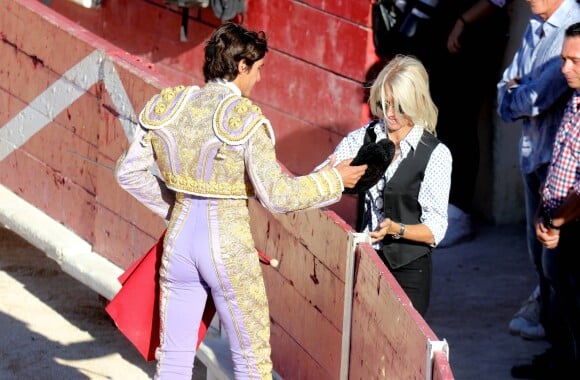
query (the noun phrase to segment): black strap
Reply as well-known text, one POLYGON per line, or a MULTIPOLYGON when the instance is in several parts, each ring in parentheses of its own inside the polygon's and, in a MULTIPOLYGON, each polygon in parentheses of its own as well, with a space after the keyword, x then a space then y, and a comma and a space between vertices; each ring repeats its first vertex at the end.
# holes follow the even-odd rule
MULTIPOLYGON (((357 232, 362 232, 366 225, 368 220, 364 211, 365 205, 366 193, 359 193, 358 196, 357 219, 357 224, 356 228, 357 232)), ((376 133, 374 130, 375 125, 380 121, 378 120, 373 120, 367 126, 363 144, 367 144, 369 143, 376 142, 376 133)), ((366 206, 370 208, 370 204, 366 206)))

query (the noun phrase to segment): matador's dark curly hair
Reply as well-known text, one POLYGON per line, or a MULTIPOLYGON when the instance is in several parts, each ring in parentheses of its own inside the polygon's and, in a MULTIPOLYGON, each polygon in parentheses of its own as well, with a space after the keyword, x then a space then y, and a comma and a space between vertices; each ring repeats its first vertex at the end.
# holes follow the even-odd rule
POLYGON ((257 32, 248 30, 241 25, 234 23, 226 23, 221 26, 212 34, 205 47, 205 59, 203 69, 204 78, 206 82, 216 79, 224 79, 230 81, 236 78, 238 74, 238 63, 244 59, 249 69, 257 61, 263 58, 268 51, 267 39, 265 33, 261 31, 257 32))

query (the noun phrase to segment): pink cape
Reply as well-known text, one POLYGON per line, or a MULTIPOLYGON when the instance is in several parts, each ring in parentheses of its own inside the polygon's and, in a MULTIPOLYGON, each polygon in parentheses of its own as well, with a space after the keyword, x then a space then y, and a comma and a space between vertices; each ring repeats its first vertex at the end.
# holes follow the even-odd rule
MULTIPOLYGON (((157 243, 146 253, 129 267, 118 279, 123 286, 106 307, 107 312, 120 330, 138 350, 147 361, 155 360, 155 352, 160 343, 159 296, 159 271, 163 249, 164 232, 157 243)), ((205 336, 216 310, 212 297, 209 296, 199 328, 197 349, 205 336)))

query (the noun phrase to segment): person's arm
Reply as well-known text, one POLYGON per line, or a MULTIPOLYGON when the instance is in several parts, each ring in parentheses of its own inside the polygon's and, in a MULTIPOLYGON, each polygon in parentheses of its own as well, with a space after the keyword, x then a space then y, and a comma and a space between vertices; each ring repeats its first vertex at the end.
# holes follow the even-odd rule
POLYGON ((118 159, 115 170, 115 176, 119 185, 126 191, 155 213, 165 219, 169 219, 170 214, 175 198, 174 192, 168 189, 162 180, 153 174, 152 168, 155 164, 154 153, 150 142, 147 137, 147 131, 139 127, 134 139, 125 153, 118 159))
MULTIPOLYGON (((527 46, 532 39, 530 26, 523 37, 522 46, 512 63, 504 73, 501 81, 498 85, 498 105, 502 119, 509 122, 528 117, 535 117, 543 113, 555 104, 569 89, 567 82, 561 72, 561 43, 548 44, 549 41, 538 47, 534 53, 534 58, 529 57, 531 47, 527 46), (518 68, 530 65, 529 59, 540 60, 533 63, 533 68, 531 72, 518 73, 518 68)), ((557 37, 554 41, 559 41, 557 37)))
POLYGON ((552 222, 554 226, 558 227, 576 220, 580 218, 580 184, 577 184, 574 190, 570 194, 564 203, 553 212, 552 222))
POLYGON ((559 240, 560 234, 558 229, 549 228, 545 226, 541 217, 536 217, 535 227, 536 237, 539 242, 544 246, 549 249, 553 249, 557 247, 559 240))
POLYGON ((513 89, 519 85, 519 69, 521 57, 523 47, 521 47, 516 53, 512 61, 503 72, 500 80, 497 85, 497 112, 503 122, 512 122, 517 121, 512 116, 509 110, 510 99, 509 94, 513 89))
POLYGON ((561 60, 559 56, 555 56, 543 65, 542 70, 536 70, 528 76, 520 78, 518 85, 512 88, 507 95, 506 113, 510 115, 510 119, 515 120, 525 117, 534 117, 545 112, 548 109, 569 90, 567 83, 561 72, 561 60))
POLYGON ((580 169, 580 120, 575 115, 576 109, 575 98, 576 92, 569 101, 553 147, 563 143, 553 156, 549 168, 546 181, 542 191, 544 210, 551 210, 547 217, 552 219, 546 224, 558 227, 580 219, 580 181, 579 177, 580 169))
POLYGON ((450 151, 444 144, 440 143, 433 151, 427 165, 424 178, 419 193, 419 201, 422 210, 421 221, 431 232, 433 236, 433 242, 426 242, 435 246, 444 238, 448 225, 448 218, 449 196, 451 184, 452 158, 450 151))
POLYGON ((404 229, 403 231, 401 222, 396 222, 386 217, 380 224, 378 230, 369 233, 372 243, 383 240, 388 235, 394 235, 402 233, 401 238, 406 240, 424 243, 430 245, 435 245, 434 237, 431 230, 424 224, 405 225, 404 229))
POLYGON ((465 28, 469 25, 489 15, 498 7, 503 7, 504 2, 495 4, 489 0, 479 0, 470 8, 460 15, 448 37, 447 46, 450 53, 458 53, 461 49, 460 38, 465 28))
POLYGON ((340 200, 343 190, 343 178, 358 177, 362 176, 367 166, 350 166, 344 164, 339 168, 325 168, 317 172, 302 176, 292 177, 287 173, 283 171, 276 158, 274 146, 265 126, 255 131, 247 143, 245 158, 246 169, 253 185, 257 197, 264 206, 272 212, 281 213, 328 206, 340 200))
POLYGON ((537 213, 535 226, 536 232, 536 236, 539 242, 547 248, 551 249, 556 248, 559 242, 560 230, 565 224, 578 220, 580 217, 580 183, 577 183, 565 202, 552 212, 552 219, 547 224, 541 209, 541 205, 537 213))

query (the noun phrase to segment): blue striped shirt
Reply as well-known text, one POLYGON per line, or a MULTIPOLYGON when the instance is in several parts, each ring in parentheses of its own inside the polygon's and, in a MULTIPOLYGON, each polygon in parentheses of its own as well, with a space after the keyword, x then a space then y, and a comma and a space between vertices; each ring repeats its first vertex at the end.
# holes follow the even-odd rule
POLYGON ((520 165, 523 173, 530 173, 540 166, 550 161, 555 135, 563 115, 564 109, 571 92, 561 71, 561 60, 560 56, 563 43, 565 29, 570 25, 580 20, 580 5, 574 0, 565 0, 558 9, 545 21, 536 15, 532 16, 525 31, 521 45, 510 64, 505 70, 497 87, 498 112, 503 121, 512 122, 522 119, 522 133, 519 144, 520 152, 520 165), (506 85, 509 81, 516 77, 520 78, 519 84, 509 90, 506 85))

